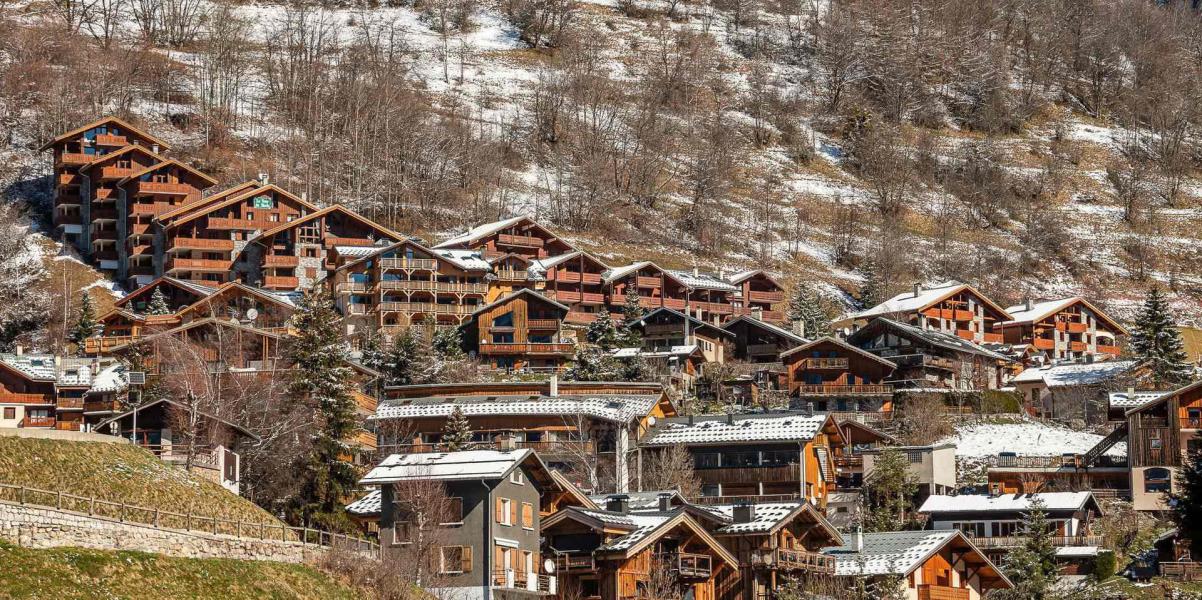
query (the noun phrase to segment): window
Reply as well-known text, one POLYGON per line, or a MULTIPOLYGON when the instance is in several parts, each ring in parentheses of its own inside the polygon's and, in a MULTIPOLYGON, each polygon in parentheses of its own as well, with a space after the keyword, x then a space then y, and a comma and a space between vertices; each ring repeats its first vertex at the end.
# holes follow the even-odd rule
POLYGON ((696 455, 695 462, 696 468, 701 469, 717 468, 720 466, 718 453, 701 453, 696 455))
POLYGON ((907 456, 909 462, 913 464, 918 464, 922 462, 923 458, 923 452, 919 450, 911 450, 906 452, 907 456))
POLYGON ((393 523, 393 538, 392 543, 395 545, 406 545, 412 542, 413 523, 407 521, 397 521, 393 523))
POLYGON ((1149 468, 1144 473, 1144 490, 1149 493, 1170 491, 1171 485, 1171 473, 1167 468, 1149 468))
POLYGON ((532 530, 534 527, 533 504, 524 502, 522 504, 522 527, 528 530, 532 530))
POLYGON ((721 495, 721 489, 720 484, 703 484, 701 490, 701 495, 705 497, 715 497, 721 495))
POLYGON ((519 469, 515 469, 510 476, 510 482, 520 485, 524 484, 524 477, 523 472, 519 469))
POLYGON ((472 548, 465 546, 445 546, 440 548, 441 562, 441 572, 445 574, 449 574, 470 573, 472 569, 472 548))
POLYGON ((496 504, 496 522, 502 525, 513 526, 517 519, 517 505, 511 499, 505 498, 498 498, 496 504))
POLYGON ((16 418, 16 412, 15 407, 4 407, 3 418, 6 419, 11 420, 16 418))
POLYGON ((447 502, 446 513, 444 516, 444 521, 439 525, 455 525, 462 524, 463 520, 463 498, 459 497, 449 497, 447 502))
POLYGON ((514 327, 513 311, 510 311, 494 318, 492 324, 493 327, 514 327))

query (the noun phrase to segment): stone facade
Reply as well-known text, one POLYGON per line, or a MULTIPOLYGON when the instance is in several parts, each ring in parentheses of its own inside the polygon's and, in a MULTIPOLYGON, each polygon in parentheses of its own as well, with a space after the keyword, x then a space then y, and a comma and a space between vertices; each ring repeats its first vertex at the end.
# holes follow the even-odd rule
POLYGON ((317 559, 327 549, 294 541, 280 541, 162 528, 81 514, 44 507, 0 502, 0 538, 30 548, 78 547, 105 550, 131 550, 189 558, 219 558, 243 560, 260 560, 291 563, 307 563, 317 559))

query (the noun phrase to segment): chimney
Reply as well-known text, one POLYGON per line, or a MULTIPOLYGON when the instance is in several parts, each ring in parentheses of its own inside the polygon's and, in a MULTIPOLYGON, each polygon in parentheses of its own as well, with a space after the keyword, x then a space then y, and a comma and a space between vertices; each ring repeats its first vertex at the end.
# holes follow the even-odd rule
POLYGON ((752 503, 743 503, 736 505, 733 509, 733 519, 735 523, 752 523, 755 519, 755 505, 752 503))
POLYGON ((1025 308, 1025 310, 1029 312, 1029 311, 1033 310, 1033 303, 1032 299, 1028 296, 1029 297, 1026 297, 1024 302, 1025 308))
POLYGON ((732 413, 727 413, 726 416, 726 423, 729 425, 733 425, 734 421, 734 414, 732 413))
POLYGON ((156 154, 160 153, 160 148, 158 144, 154 144, 153 146, 152 144, 152 152, 156 154))
POLYGON ((694 415, 689 413, 688 418, 688 424, 690 425, 694 425, 695 423, 694 415))
POLYGON ((724 268, 720 268, 718 272, 719 279, 725 281, 726 279, 725 274, 725 270, 724 268))
POLYGON ((269 176, 266 172, 261 172, 257 175, 261 185, 269 185, 269 176))
POLYGON ((306 191, 302 191, 301 194, 301 199, 307 201, 307 193, 306 191))
POLYGON ((751 317, 757 320, 763 320, 762 316, 763 312, 762 307, 756 306, 757 307, 752 307, 751 312, 751 317))
POLYGON ((558 380, 558 374, 553 374, 550 379, 549 384, 549 396, 553 397, 557 397, 559 395, 558 380))
POLYGON ((699 272, 699 268, 695 266, 693 268, 693 276, 695 277, 699 277, 700 273, 699 272))
POLYGON ((607 499, 606 506, 606 511, 625 514, 629 514, 629 496, 622 494, 609 496, 607 499))
POLYGON ((15 348, 15 352, 16 356, 23 356, 24 352, 24 350, 23 346, 18 344, 15 348))
POLYGON ((671 509, 671 504, 672 494, 666 493, 662 493, 658 495, 658 506, 660 512, 669 512, 671 509))
POLYGON ((805 338, 805 325, 803 320, 799 319, 792 320, 792 328, 794 333, 800 337, 805 338))
POLYGON ((922 292, 922 287, 920 283, 915 283, 913 287, 913 289, 914 297, 918 297, 922 292))
POLYGON ((857 527, 855 539, 855 548, 856 552, 862 552, 863 548, 863 534, 862 525, 857 527))

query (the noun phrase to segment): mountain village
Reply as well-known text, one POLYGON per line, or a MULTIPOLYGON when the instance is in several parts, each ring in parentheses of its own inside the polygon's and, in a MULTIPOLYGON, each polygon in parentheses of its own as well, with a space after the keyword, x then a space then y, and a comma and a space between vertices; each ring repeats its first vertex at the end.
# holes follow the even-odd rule
POLYGON ((803 284, 790 289, 768 271, 717 272, 663 268, 650 259, 614 265, 563 238, 534 215, 517 215, 434 241, 394 231, 341 205, 320 206, 263 178, 227 186, 171 154, 170 144, 118 118, 105 117, 61 134, 41 148, 53 166, 53 227, 86 261, 128 291, 100 315, 84 295, 68 332, 75 352, 54 354, 18 346, 0 356, 0 437, 127 444, 170 466, 250 499, 284 522, 275 526, 164 523, 158 508, 132 539, 112 532, 132 526, 134 500, 120 499, 120 516, 64 503, 64 489, 34 489, 0 475, 0 538, 32 547, 122 548, 188 556, 255 541, 255 560, 313 561, 316 555, 353 554, 379 573, 403 574, 418 597, 446 599, 685 600, 1119 598, 1114 581, 1189 582, 1202 578, 1192 536, 1202 536, 1202 384, 1199 349, 1190 347, 1155 289, 1133 322, 1109 315, 1088 297, 1036 298, 1005 307, 965 282, 921 283, 830 320, 803 284), (205 535, 207 551, 173 540, 205 535), (299 406, 315 418, 298 427, 291 420, 299 406))

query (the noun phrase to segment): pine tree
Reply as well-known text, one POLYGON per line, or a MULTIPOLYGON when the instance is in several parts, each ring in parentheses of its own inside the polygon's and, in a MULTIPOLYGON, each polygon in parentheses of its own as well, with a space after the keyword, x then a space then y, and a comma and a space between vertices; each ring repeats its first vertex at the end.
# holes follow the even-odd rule
POLYGON ((609 312, 603 308, 597 319, 590 323, 586 332, 586 338, 588 342, 594 344, 607 351, 616 348, 619 344, 619 336, 615 325, 609 312))
POLYGON ((446 446, 448 451, 457 451, 466 449, 472 438, 472 433, 469 420, 458 405, 455 405, 444 427, 442 440, 446 446))
POLYGON ((909 461, 903 452, 895 448, 887 448, 878 455, 871 474, 864 483, 862 496, 865 502, 864 529, 870 532, 895 531, 904 529, 910 517, 914 495, 918 489, 909 470, 909 461))
POLYGON ((84 348, 85 340, 99 331, 99 326, 97 322, 91 298, 85 289, 82 293, 79 313, 75 324, 68 339, 77 345, 77 349, 81 354, 84 348))
POLYGON ((1131 348, 1135 358, 1149 363, 1153 384, 1160 388, 1182 385, 1192 378, 1193 371, 1189 363, 1179 331, 1175 328, 1168 306, 1158 288, 1154 287, 1149 293, 1136 319, 1131 335, 1131 348))
POLYGON ((580 381, 611 381, 617 378, 618 366, 615 359, 606 351, 597 347, 579 346, 577 350, 571 367, 565 374, 565 379, 580 381))
POLYGON ((167 304, 166 298, 162 292, 162 287, 156 287, 153 292, 147 310, 147 314, 152 315, 165 315, 173 313, 167 304))
POLYGON ((623 308, 623 320, 617 332, 617 343, 623 347, 641 347, 642 339, 636 325, 646 314, 646 310, 642 307, 636 286, 627 286, 623 308))
POLYGON ((821 298, 812 287, 804 283, 799 283, 789 303, 788 310, 788 316, 790 320, 795 322, 800 321, 804 327, 804 335, 808 338, 812 339, 830 334, 829 320, 822 305, 821 298))
MULTIPOLYGON (((1173 495, 1173 516, 1183 537, 1191 541, 1191 552, 1193 556, 1202 556, 1202 444, 1200 444, 1190 454, 1188 462, 1181 469, 1180 489, 1173 495)), ((1202 432, 1195 437, 1202 442, 1202 432)))
POLYGON ((433 337, 432 344, 434 351, 445 360, 450 361, 462 360, 465 356, 462 347, 462 338, 461 333, 458 327, 446 327, 436 329, 433 337))
POLYGON ((863 264, 861 268, 863 279, 863 283, 861 284, 859 300, 862 307, 869 308, 877 305, 884 301, 886 291, 880 278, 875 259, 869 258, 863 264))
POLYGON ((364 366, 377 371, 383 372, 385 368, 387 358, 387 354, 382 347, 382 342, 380 334, 375 331, 370 331, 363 336, 361 344, 361 357, 360 361, 364 366))
POLYGON ((383 372, 388 385, 409 385, 417 383, 419 364, 424 359, 421 355, 421 346, 414 327, 408 327, 402 334, 396 337, 384 360, 383 372))
POLYGON ((317 416, 311 451, 302 460, 300 471, 301 486, 288 511, 293 523, 312 522, 329 529, 346 529, 350 525, 342 506, 356 484, 357 478, 353 465, 343 459, 350 453, 345 442, 356 430, 355 405, 350 393, 351 370, 340 330, 340 320, 328 291, 322 286, 305 295, 292 319, 292 325, 299 335, 289 340, 285 355, 293 367, 288 391, 293 400, 311 406, 317 416))
POLYGON ((1056 597, 1052 589, 1058 578, 1056 562, 1056 548, 1053 543, 1054 526, 1048 521, 1042 500, 1038 498, 1032 498, 1023 522, 1023 535, 1025 539, 1022 545, 1008 553, 1003 561, 1002 568, 1014 584, 1014 588, 998 592, 998 598, 1020 600, 1044 600, 1056 597))

